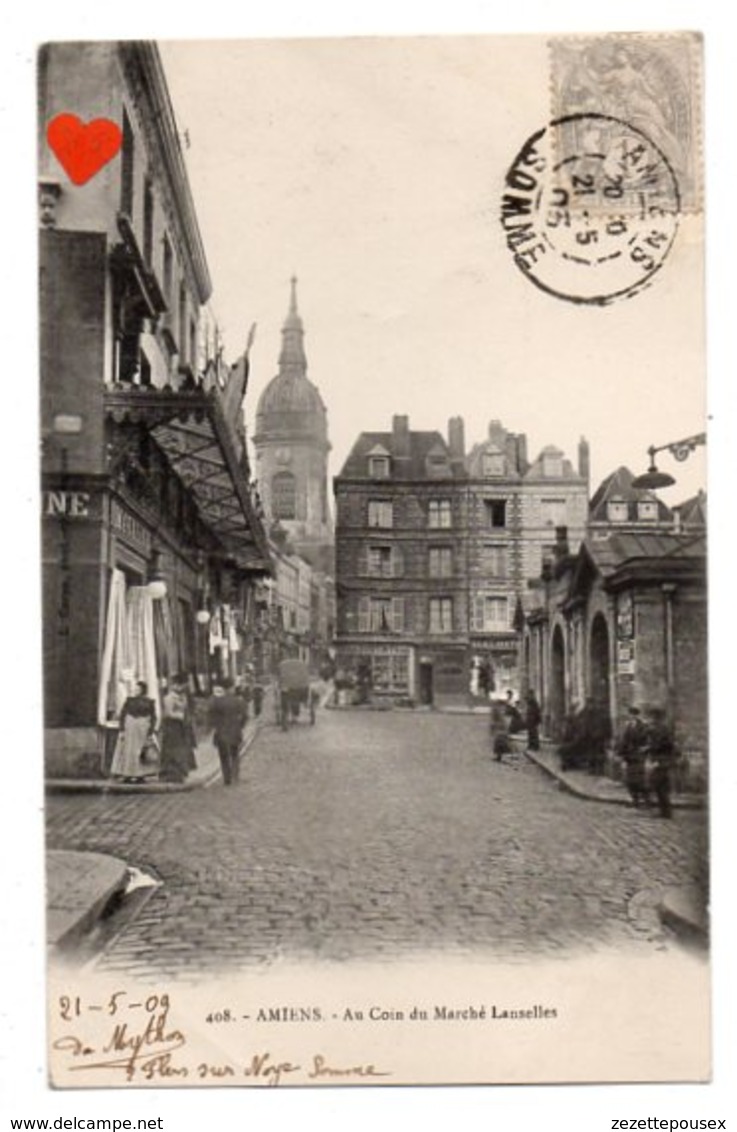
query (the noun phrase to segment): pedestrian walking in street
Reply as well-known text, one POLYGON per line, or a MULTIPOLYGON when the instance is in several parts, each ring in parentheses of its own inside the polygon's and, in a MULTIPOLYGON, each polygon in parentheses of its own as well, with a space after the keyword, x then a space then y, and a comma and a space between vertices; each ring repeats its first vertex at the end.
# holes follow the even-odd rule
POLYGON ((540 745, 539 730, 542 718, 541 708, 533 690, 529 689, 526 696, 525 715, 525 720, 527 731, 527 745, 529 750, 536 751, 540 750, 540 745))
POLYGON ((509 718, 506 705, 492 699, 490 707, 490 729, 492 740, 492 747, 495 761, 501 762, 505 754, 511 753, 511 744, 509 738, 509 718))
POLYGON ((143 760, 144 750, 153 742, 157 722, 155 702, 148 695, 148 688, 146 682, 138 681, 136 693, 125 700, 120 717, 120 730, 110 772, 112 777, 121 778, 126 782, 143 782, 145 775, 143 760))
POLYGON ((186 682, 180 677, 174 677, 170 691, 163 697, 162 708, 161 741, 161 760, 160 777, 163 782, 183 783, 191 770, 196 767, 195 751, 196 743, 188 699, 186 682))
POLYGON ((263 687, 258 679, 255 679, 251 690, 252 694, 252 700, 255 718, 260 717, 262 711, 264 692, 263 687))
POLYGON ((618 744, 618 752, 625 765, 625 784, 635 806, 648 805, 650 801, 647 778, 646 761, 646 747, 648 736, 647 729, 637 707, 630 707, 629 716, 618 744))
POLYGON ((676 750, 673 734, 666 720, 665 712, 662 708, 654 707, 648 711, 649 721, 646 728, 646 748, 647 758, 650 765, 649 784, 655 795, 660 817, 671 820, 673 814, 671 794, 672 788, 672 771, 675 760, 676 750))
POLYGON ((239 753, 243 729, 247 716, 247 708, 241 697, 233 692, 231 681, 225 681, 216 688, 210 703, 209 716, 210 724, 213 729, 213 737, 220 759, 224 783, 227 787, 238 781, 239 773, 239 753))

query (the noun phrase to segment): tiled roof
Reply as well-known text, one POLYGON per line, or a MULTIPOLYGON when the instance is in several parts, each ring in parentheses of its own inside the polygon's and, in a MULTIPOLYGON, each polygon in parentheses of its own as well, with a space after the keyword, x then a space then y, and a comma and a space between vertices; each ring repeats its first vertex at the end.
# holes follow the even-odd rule
POLYGON ((651 490, 632 487, 634 478, 633 473, 625 466, 621 466, 602 481, 590 501, 589 516, 591 521, 608 521, 607 505, 610 500, 616 500, 631 503, 635 503, 643 501, 655 501, 658 505, 658 518, 667 521, 671 516, 669 509, 664 504, 651 490))
MULTIPOLYGON (((434 431, 411 431, 405 435, 409 446, 409 458, 398 458, 394 434, 390 432, 364 432, 359 435, 340 473, 340 477, 353 478, 369 478, 368 467, 369 455, 374 448, 380 446, 387 450, 392 461, 390 480, 399 479, 428 479, 426 461, 430 453, 445 453, 450 463, 450 452, 441 432, 434 431)), ((449 462, 448 474, 453 475, 449 462)))

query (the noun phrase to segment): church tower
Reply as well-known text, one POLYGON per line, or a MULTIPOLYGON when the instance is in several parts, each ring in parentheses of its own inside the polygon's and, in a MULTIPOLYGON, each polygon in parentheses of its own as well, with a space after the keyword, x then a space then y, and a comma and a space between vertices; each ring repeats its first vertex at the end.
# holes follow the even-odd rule
POLYGON ((297 305, 297 280, 293 276, 288 314, 282 328, 282 342, 277 374, 261 393, 256 414, 256 430, 253 440, 256 457, 256 472, 261 498, 268 518, 278 521, 287 532, 295 549, 319 569, 332 572, 333 531, 328 502, 327 461, 330 448, 327 432, 327 412, 317 387, 306 377, 307 362, 303 344, 304 329, 297 305))

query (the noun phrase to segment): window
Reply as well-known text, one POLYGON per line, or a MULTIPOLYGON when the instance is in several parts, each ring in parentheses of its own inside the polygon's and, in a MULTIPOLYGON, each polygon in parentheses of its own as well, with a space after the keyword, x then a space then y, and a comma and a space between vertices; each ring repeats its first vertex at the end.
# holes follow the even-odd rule
POLYGON ((170 301, 173 277, 173 255, 170 241, 166 233, 163 235, 163 287, 165 298, 170 301))
POLYGON ((426 462, 427 475, 430 477, 438 478, 449 475, 449 469, 448 460, 446 454, 441 452, 437 452, 428 454, 426 462))
POLYGON ((452 521, 451 500, 430 500, 428 507, 428 524, 430 528, 439 529, 446 529, 451 527, 452 521))
POLYGON ((121 212, 131 219, 133 211, 134 185, 134 137, 128 114, 123 109, 122 128, 121 161, 121 193, 120 204, 121 212))
POLYGON ((272 511, 274 518, 291 520, 296 518, 296 488, 294 476, 289 472, 279 472, 272 478, 272 511))
POLYGON ((484 452, 482 458, 482 475, 485 477, 496 477, 505 475, 505 458, 503 454, 498 452, 484 452))
POLYGON ((502 578, 506 578, 508 574, 508 549, 505 545, 493 544, 486 544, 482 547, 481 562, 482 572, 489 577, 502 578))
POLYGON ((154 210, 154 200, 151 182, 147 180, 145 185, 144 194, 143 219, 143 256, 146 263, 150 266, 153 246, 154 210))
POLYGON ((559 478, 563 475, 563 467, 562 454, 554 451, 552 452, 544 452, 542 458, 542 473, 544 477, 559 478))
POLYGON ((389 478, 390 466, 389 457, 384 455, 377 455, 369 457, 369 475, 373 478, 389 478))
POLYGON ((453 626, 453 605, 452 598, 448 597, 441 598, 431 598, 429 602, 429 631, 432 633, 445 633, 452 632, 453 626))
POLYGON ((474 631, 507 631, 509 627, 509 599, 505 596, 478 594, 474 596, 472 612, 472 627, 474 631))
POLYGON ((189 330, 189 362, 196 376, 197 364, 197 327, 194 319, 190 317, 189 330))
POLYGON ((557 526, 562 526, 567 524, 567 508, 565 499, 559 499, 547 498, 541 500, 541 511, 542 521, 544 525, 557 526))
POLYGON ((385 577, 391 577, 393 574, 393 558, 391 546, 368 546, 368 574, 372 576, 385 577))
POLYGON ((361 598, 359 602, 359 632, 372 632, 376 633, 401 632, 404 627, 404 599, 400 597, 388 598, 361 598))
POLYGON ((628 505, 626 501, 622 500, 612 499, 607 503, 607 515, 610 522, 626 522, 628 518, 628 505))
POLYGON ((438 546, 429 548, 429 575, 432 577, 447 577, 451 576, 453 572, 452 549, 450 546, 438 546))
POLYGON ((638 502, 637 508, 638 512, 638 519, 645 521, 653 521, 658 519, 658 509, 657 502, 653 500, 643 500, 638 502))
POLYGON ((391 501, 373 500, 368 501, 368 526, 372 527, 391 528, 393 524, 393 509, 391 501))
POLYGON ((486 500, 484 504, 486 520, 486 526, 492 528, 506 528, 506 500, 486 500))

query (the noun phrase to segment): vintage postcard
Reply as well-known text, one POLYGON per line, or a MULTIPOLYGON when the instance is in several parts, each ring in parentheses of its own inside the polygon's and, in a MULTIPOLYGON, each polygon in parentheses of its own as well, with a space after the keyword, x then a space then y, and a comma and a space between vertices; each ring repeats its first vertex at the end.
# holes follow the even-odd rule
POLYGON ((49 1079, 56 1088, 106 1087, 699 1082, 710 1078, 702 39, 688 31, 567 35, 162 42, 47 42, 38 53, 38 149, 49 1079))

